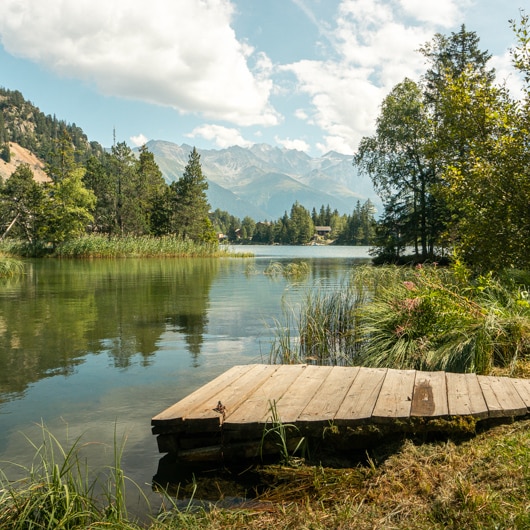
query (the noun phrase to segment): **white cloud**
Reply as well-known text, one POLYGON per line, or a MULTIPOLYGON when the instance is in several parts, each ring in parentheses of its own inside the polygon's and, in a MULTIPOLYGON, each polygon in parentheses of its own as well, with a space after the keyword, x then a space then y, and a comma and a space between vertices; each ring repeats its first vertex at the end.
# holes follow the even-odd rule
POLYGON ((214 141, 215 145, 221 148, 225 148, 236 145, 243 147, 251 147, 252 142, 245 140, 237 129, 211 124, 206 124, 195 128, 190 134, 186 135, 191 138, 200 137, 210 141, 214 141))
POLYGON ((445 27, 450 27, 460 22, 462 17, 462 8, 470 6, 473 3, 469 0, 459 0, 459 2, 440 0, 400 0, 400 4, 407 14, 420 21, 445 27))
POLYGON ((512 58, 509 49, 501 56, 493 56, 490 60, 489 66, 496 69, 496 78, 498 82, 506 85, 512 97, 521 99, 525 96, 524 87, 524 82, 520 73, 514 70, 512 62, 512 58))
POLYGON ((147 4, 141 0, 45 0, 3 0, 0 4, 0 36, 3 46, 11 54, 29 59, 61 75, 94 83, 103 94, 134 99, 171 107, 187 113, 199 113, 207 117, 226 120, 241 125, 275 125, 279 118, 268 102, 273 86, 270 76, 270 64, 263 53, 254 59, 252 47, 238 41, 231 25, 233 6, 229 0, 152 0, 147 4), (255 60, 255 70, 249 67, 250 60, 255 60))
POLYGON ((133 136, 130 137, 130 142, 137 147, 139 147, 147 143, 148 139, 146 136, 141 133, 139 135, 133 136))
POLYGON ((301 139, 282 139, 275 135, 275 140, 278 144, 287 149, 293 149, 304 152, 308 152, 310 149, 310 145, 305 141, 301 139))
MULTIPOLYGON (((446 26, 454 23, 460 13, 457 0, 342 0, 337 11, 334 44, 336 57, 323 60, 303 60, 281 67, 281 70, 294 73, 298 81, 298 90, 308 95, 313 106, 313 113, 306 112, 307 121, 311 121, 324 130, 324 140, 316 146, 322 151, 334 150, 349 154, 355 151, 361 138, 366 135, 372 134, 381 103, 394 86, 406 77, 417 79, 425 69, 424 58, 417 50, 446 26), (423 1, 430 9, 424 8, 423 1)), ((303 118, 303 114, 298 112, 297 117, 303 118)))

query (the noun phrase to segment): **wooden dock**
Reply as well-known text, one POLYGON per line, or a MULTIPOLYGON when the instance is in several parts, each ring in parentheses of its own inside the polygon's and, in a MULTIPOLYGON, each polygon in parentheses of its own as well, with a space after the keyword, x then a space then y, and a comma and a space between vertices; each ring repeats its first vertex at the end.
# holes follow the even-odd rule
MULTIPOLYGON (((255 364, 234 367, 154 417, 151 428, 157 437, 159 452, 176 454, 179 459, 191 461, 252 458, 262 449, 262 436, 266 425, 271 423, 273 409, 283 424, 292 424, 293 444, 302 436, 321 440, 329 433, 344 442, 355 445, 368 432, 384 433, 402 431, 425 432, 449 429, 452 423, 462 425, 490 419, 525 417, 530 413, 530 380, 465 374, 372 368, 315 366, 309 365, 269 365, 255 364)), ((269 443, 265 449, 272 453, 277 444, 269 443)))

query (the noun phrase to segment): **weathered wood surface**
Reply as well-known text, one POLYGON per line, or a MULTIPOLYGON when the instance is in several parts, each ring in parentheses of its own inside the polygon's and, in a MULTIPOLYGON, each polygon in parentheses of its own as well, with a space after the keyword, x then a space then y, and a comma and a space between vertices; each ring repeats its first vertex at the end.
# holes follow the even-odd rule
POLYGON ((221 424, 224 437, 236 439, 259 437, 265 424, 271 419, 271 406, 276 407, 276 413, 283 423, 294 424, 307 430, 312 427, 319 429, 332 423, 341 426, 356 426, 372 422, 387 425, 415 419, 446 419, 457 416, 472 417, 478 419, 526 416, 530 411, 530 380, 448 373, 352 367, 321 367, 306 365, 264 365, 259 364, 234 367, 151 419, 154 434, 191 437, 201 435, 207 438, 219 433, 221 424))

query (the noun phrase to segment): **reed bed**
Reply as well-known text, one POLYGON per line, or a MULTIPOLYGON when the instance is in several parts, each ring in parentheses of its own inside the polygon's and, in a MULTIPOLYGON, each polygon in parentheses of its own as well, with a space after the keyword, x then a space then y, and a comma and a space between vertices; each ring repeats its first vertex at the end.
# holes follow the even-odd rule
POLYGON ((0 255, 0 278, 11 278, 22 275, 24 272, 24 266, 23 262, 15 258, 3 255, 0 255))
POLYGON ((294 280, 300 280, 309 276, 310 272, 309 264, 303 261, 301 262, 290 262, 286 264, 283 264, 279 262, 272 262, 268 264, 264 271, 264 274, 271 277, 277 277, 281 276, 287 279, 294 280))
POLYGON ((31 257, 50 256, 62 258, 112 258, 145 257, 248 257, 248 254, 241 254, 231 253, 227 247, 219 246, 217 242, 211 243, 201 243, 180 239, 174 236, 155 237, 149 236, 120 236, 89 235, 61 243, 54 248, 37 244, 29 244, 25 242, 13 240, 5 240, 0 243, 0 251, 8 255, 31 257))
POLYGON ((170 236, 163 237, 135 236, 108 237, 97 235, 92 235, 65 242, 58 246, 54 253, 57 257, 66 258, 107 258, 140 257, 208 257, 229 255, 227 250, 220 248, 217 243, 197 243, 190 240, 184 240, 170 236))
POLYGON ((317 364, 355 365, 409 369, 440 370, 486 374, 501 370, 514 375, 530 354, 530 304, 528 292, 520 285, 488 276, 471 279, 462 270, 441 268, 432 265, 413 268, 387 267, 360 267, 354 269, 345 284, 333 291, 310 290, 298 309, 284 308, 284 321, 276 326, 276 336, 271 349, 271 362, 288 363, 305 362, 317 364))

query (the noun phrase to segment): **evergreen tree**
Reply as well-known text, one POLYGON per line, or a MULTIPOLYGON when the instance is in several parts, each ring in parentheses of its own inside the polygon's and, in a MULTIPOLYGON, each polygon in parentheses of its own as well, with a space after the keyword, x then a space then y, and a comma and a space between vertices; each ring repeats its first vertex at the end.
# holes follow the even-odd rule
POLYGON ((182 177, 170 185, 172 207, 171 230, 182 238, 197 241, 215 241, 216 237, 212 224, 208 216, 210 208, 206 195, 208 184, 202 172, 200 161, 200 156, 195 147, 190 154, 182 177))

